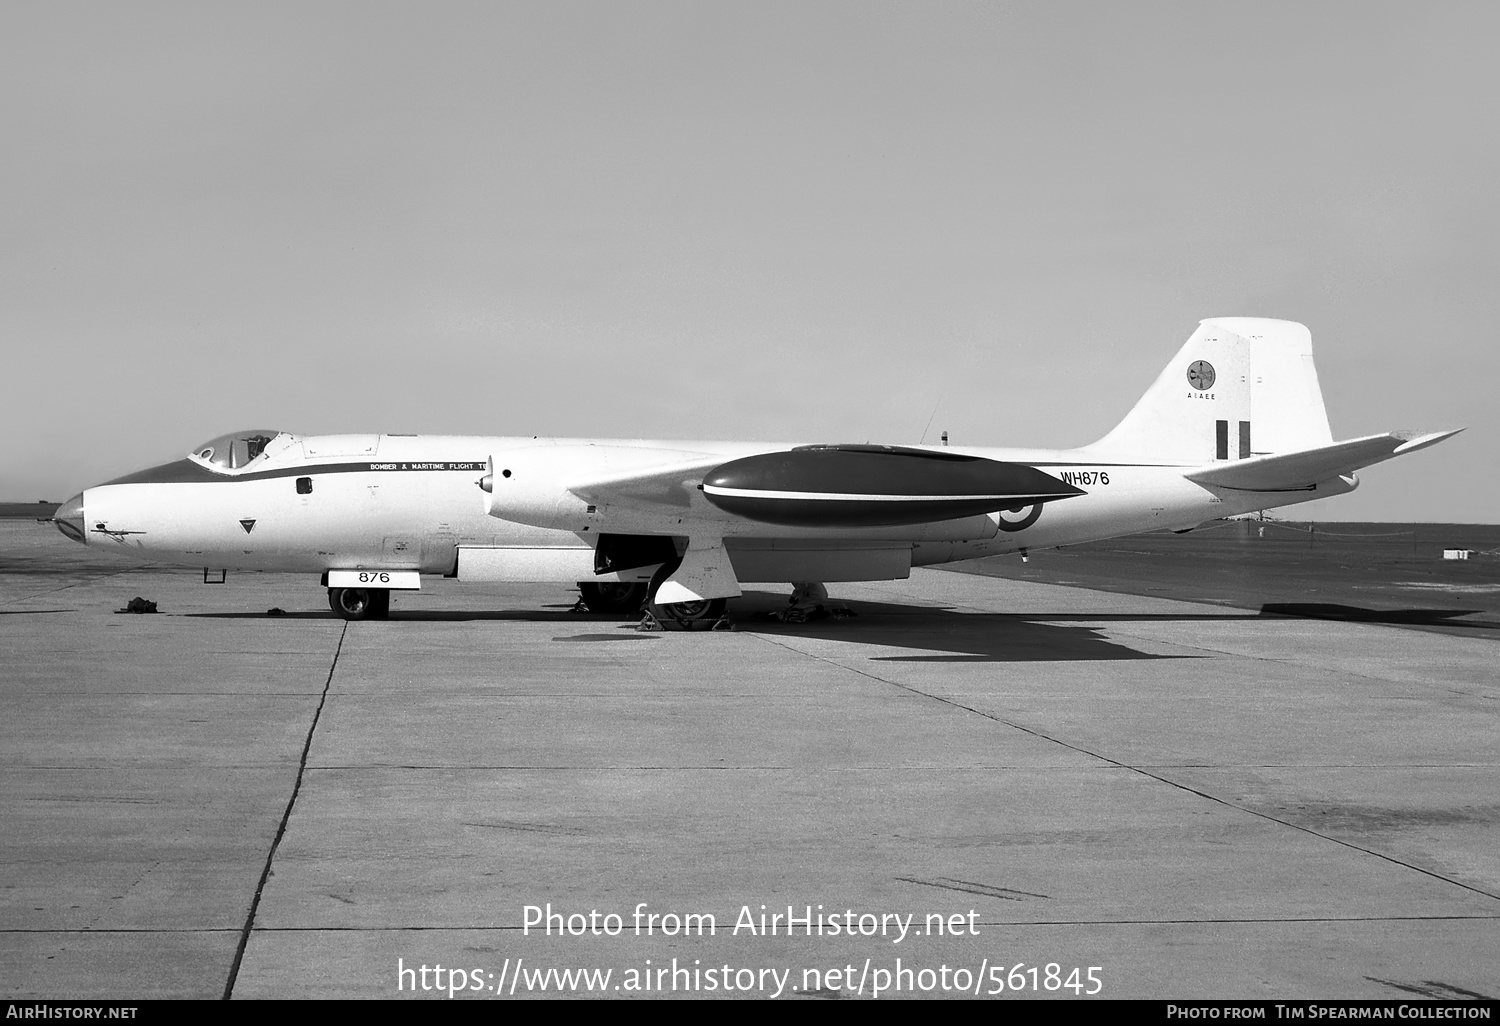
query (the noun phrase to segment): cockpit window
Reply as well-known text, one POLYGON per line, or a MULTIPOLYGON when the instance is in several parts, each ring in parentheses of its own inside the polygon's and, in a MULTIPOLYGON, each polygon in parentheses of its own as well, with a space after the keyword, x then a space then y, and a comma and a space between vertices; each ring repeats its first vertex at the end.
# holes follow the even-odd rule
POLYGON ((242 468, 262 455, 267 447, 281 432, 274 430, 252 429, 233 433, 219 437, 194 447, 190 454, 224 469, 235 470, 242 468))

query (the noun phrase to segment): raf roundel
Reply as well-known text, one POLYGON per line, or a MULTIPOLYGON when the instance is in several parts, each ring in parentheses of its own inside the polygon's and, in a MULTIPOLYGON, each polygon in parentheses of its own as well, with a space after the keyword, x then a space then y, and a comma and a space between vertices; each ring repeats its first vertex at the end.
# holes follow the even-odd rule
POLYGON ((1201 360, 1192 362, 1187 371, 1187 379, 1194 389, 1201 391, 1206 391, 1212 387, 1216 379, 1216 373, 1211 363, 1201 360))
POLYGON ((1028 506, 1020 506, 1010 509, 997 511, 996 525, 999 530, 1007 532, 1017 532, 1025 529, 1035 523, 1039 518, 1042 512, 1042 505, 1038 503, 1028 506))

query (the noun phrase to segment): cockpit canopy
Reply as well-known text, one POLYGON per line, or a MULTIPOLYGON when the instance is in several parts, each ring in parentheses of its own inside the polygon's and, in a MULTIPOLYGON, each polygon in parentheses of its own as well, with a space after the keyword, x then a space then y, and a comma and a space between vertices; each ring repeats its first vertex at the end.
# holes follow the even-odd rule
POLYGON ((191 456, 226 470, 238 470, 262 456, 273 440, 285 433, 272 429, 248 429, 224 435, 196 446, 189 452, 191 456))

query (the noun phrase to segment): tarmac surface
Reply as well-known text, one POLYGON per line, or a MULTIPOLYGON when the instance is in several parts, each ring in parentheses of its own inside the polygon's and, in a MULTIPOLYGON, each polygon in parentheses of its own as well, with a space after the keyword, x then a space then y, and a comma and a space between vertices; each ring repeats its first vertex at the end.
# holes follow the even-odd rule
POLYGON ((48 524, 0 522, 0 989, 7 998, 536 997, 547 970, 609 971, 547 994, 868 997, 883 981, 886 995, 1111 998, 1500 998, 1500 682, 1493 633, 1272 615, 1228 606, 938 571, 916 570, 909 581, 830 587, 857 615, 794 625, 756 618, 785 602, 769 591, 732 602, 733 633, 645 634, 621 620, 568 611, 574 596, 556 585, 425 585, 397 596, 391 620, 346 624, 329 612, 315 579, 231 572, 227 585, 203 585, 198 572, 140 568, 58 536, 48 524), (158 615, 117 615, 137 595, 159 603, 158 615), (523 929, 529 905, 567 918, 523 929), (714 916, 714 930, 685 934, 682 917, 714 916), (786 906, 815 919, 786 936, 786 906))
POLYGON ((1158 532, 1035 552, 1024 562, 1013 556, 983 558, 950 565, 958 572, 1227 605, 1273 613, 1337 620, 1399 624, 1414 628, 1483 636, 1500 631, 1500 526, 1465 524, 1336 523, 1238 520, 1216 522, 1186 534, 1158 532), (1464 551, 1466 559, 1444 559, 1444 551, 1464 551))

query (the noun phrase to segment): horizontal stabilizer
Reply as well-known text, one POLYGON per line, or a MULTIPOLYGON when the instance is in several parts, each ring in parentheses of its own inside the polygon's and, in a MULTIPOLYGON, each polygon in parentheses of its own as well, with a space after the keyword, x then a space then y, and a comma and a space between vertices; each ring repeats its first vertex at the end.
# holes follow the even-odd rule
POLYGON ((1434 433, 1398 432, 1375 435, 1301 451, 1220 463, 1186 474, 1188 479, 1203 485, 1259 492, 1303 491, 1312 489, 1318 482, 1329 480, 1409 452, 1428 447, 1456 434, 1462 429, 1434 433))

